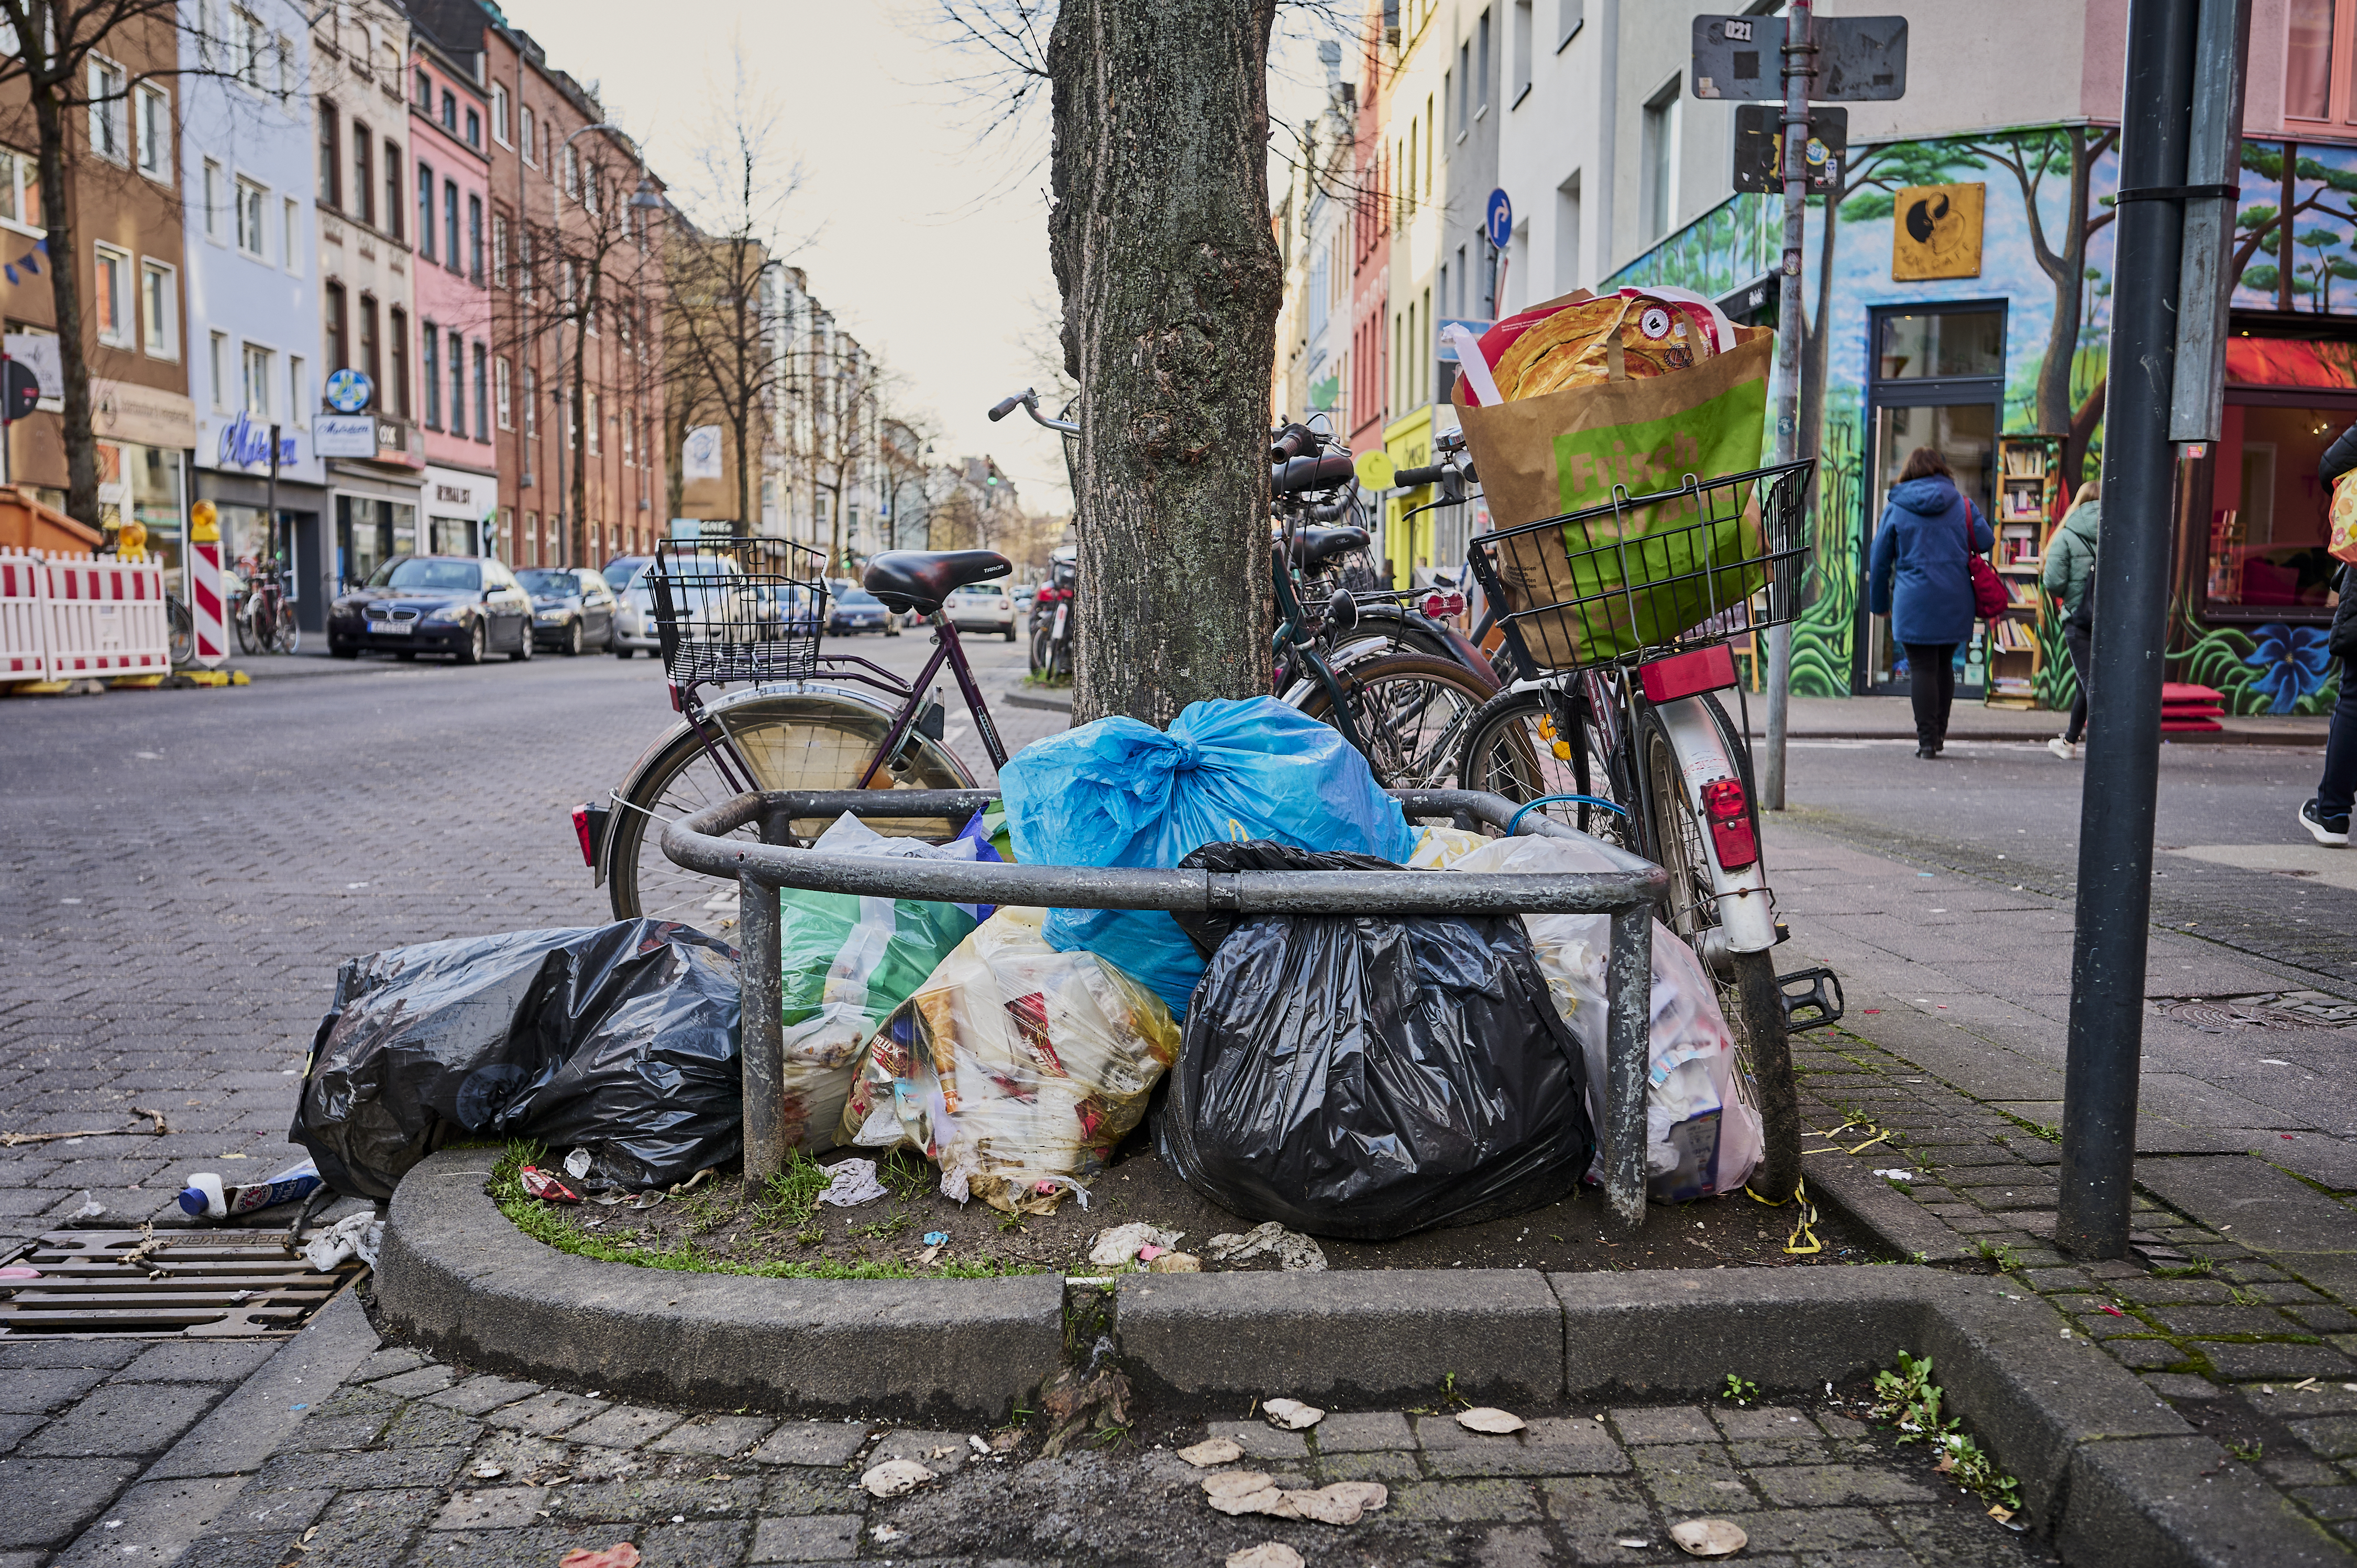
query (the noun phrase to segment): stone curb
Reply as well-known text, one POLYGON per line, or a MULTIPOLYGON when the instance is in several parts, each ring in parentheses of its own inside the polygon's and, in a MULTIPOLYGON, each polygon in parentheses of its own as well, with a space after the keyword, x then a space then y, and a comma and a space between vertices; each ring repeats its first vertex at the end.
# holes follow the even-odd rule
POLYGON ((1010 689, 1002 694, 1001 701, 1008 705, 1061 713, 1069 715, 1072 709, 1071 694, 1068 689, 1060 697, 1039 691, 1018 687, 1010 689))
MULTIPOLYGON (((2029 1521, 2055 1539, 2075 1568, 2347 1563, 2347 1551, 2232 1461, 2041 1300, 2003 1279, 1896 1264, 1815 1270, 1648 1271, 1583 1274, 1483 1270, 1119 1276, 1113 1287, 1124 1358, 1144 1379, 1192 1397, 1288 1394, 1339 1402, 1431 1395, 1452 1373, 1459 1389, 1504 1398, 1709 1397, 1732 1371, 1770 1389, 1811 1389, 1891 1366, 1900 1349, 1932 1357, 1948 1406, 2021 1483, 2029 1521)), ((376 1288, 389 1328, 479 1367, 695 1403, 961 1411, 998 1418, 1061 1362, 1064 1280, 832 1282, 751 1279, 652 1271, 558 1254, 516 1231, 484 1192, 497 1153, 446 1150, 415 1168, 395 1192, 376 1288)))
POLYGON ((439 1152, 412 1170, 394 1193, 377 1273, 376 1296, 388 1328, 444 1356, 488 1369, 580 1382, 637 1397, 733 1407, 754 1400, 790 1408, 823 1407, 1006 1417, 1017 1396, 1036 1387, 1061 1360, 1063 1286, 1060 1276, 1017 1276, 999 1280, 882 1281, 775 1280, 642 1269, 563 1254, 522 1234, 484 1191, 500 1153, 481 1149, 439 1152))

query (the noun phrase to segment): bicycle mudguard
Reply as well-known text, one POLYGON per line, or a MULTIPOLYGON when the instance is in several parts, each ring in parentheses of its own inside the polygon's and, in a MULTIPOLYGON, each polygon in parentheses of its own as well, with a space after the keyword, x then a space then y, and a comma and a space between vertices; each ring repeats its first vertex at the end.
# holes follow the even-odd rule
MULTIPOLYGON (((824 696, 872 713, 888 730, 900 711, 863 692, 850 688, 802 682, 785 682, 745 687, 726 693, 703 706, 706 716, 717 718, 748 702, 785 697, 824 696)), ((606 801, 616 811, 631 810, 626 803, 660 757, 682 737, 691 733, 692 726, 683 718, 664 730, 641 752, 606 801)), ((593 886, 604 886, 608 881, 614 842, 618 835, 609 829, 601 834, 593 872, 593 886)), ((971 770, 944 746, 936 746, 968 789, 974 787, 971 770)))
MULTIPOLYGON (((1743 780, 1744 769, 1728 752, 1726 739, 1702 696, 1695 695, 1656 705, 1652 710, 1660 720, 1676 755, 1683 787, 1696 817, 1708 820, 1702 791, 1706 786, 1724 779, 1743 780)), ((1738 871, 1727 872, 1712 854, 1710 872, 1727 950, 1735 953, 1770 950, 1779 940, 1763 859, 1757 858, 1738 871)))

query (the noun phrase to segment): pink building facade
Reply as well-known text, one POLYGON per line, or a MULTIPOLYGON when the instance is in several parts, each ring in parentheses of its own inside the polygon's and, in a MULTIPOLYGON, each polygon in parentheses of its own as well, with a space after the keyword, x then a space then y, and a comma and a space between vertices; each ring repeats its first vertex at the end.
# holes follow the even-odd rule
POLYGON ((420 509, 420 550, 513 558, 512 542, 503 536, 492 421, 493 317, 490 306, 490 102, 473 72, 478 53, 462 63, 444 52, 420 32, 413 35, 408 89, 410 113, 416 345, 412 359, 417 383, 413 403, 422 426, 426 466, 420 509))

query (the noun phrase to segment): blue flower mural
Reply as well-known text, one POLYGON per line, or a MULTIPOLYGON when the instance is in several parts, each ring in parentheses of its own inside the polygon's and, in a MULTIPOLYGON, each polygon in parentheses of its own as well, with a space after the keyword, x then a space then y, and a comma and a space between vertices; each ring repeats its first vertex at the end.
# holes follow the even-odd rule
POLYGON ((2258 628, 2254 649, 2243 660, 2260 671, 2251 688, 2270 697, 2270 713, 2291 713, 2301 699, 2324 688, 2330 672, 2328 631, 2309 625, 2294 628, 2277 622, 2258 628))

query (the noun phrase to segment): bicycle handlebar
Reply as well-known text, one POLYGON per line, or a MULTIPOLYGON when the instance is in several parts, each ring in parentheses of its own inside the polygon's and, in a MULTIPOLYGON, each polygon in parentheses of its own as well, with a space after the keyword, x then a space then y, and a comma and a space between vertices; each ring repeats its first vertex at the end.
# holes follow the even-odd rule
POLYGON ((1278 431, 1272 438, 1269 449, 1269 459, 1273 465, 1286 463, 1295 458, 1310 455, 1318 449, 1318 437, 1300 423, 1290 423, 1278 431))
POLYGON ((1036 395, 1032 389, 1028 389, 1024 393, 1010 395, 988 410, 988 418, 994 422, 1001 421, 1006 414, 1036 395))

